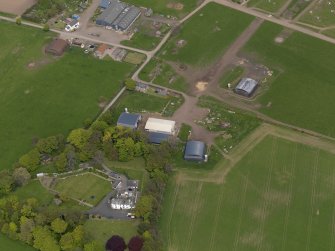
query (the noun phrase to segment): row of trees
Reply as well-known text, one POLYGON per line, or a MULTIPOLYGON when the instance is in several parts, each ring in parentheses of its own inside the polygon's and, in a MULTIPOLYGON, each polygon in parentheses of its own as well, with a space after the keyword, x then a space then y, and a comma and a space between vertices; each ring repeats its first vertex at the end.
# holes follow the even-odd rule
POLYGON ((117 235, 114 235, 107 241, 105 247, 106 251, 124 251, 128 246, 128 250, 131 251, 141 251, 143 247, 143 240, 140 236, 136 236, 132 237, 127 245, 122 237, 117 235))

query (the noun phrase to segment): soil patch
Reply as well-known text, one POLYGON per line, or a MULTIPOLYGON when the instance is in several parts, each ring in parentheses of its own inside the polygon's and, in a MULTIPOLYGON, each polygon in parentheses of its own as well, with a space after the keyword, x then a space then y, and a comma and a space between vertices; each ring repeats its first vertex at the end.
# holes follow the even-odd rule
POLYGON ((196 87, 198 91, 202 92, 206 90, 208 83, 209 82, 200 81, 198 83, 197 81, 196 87))
POLYGON ((36 1, 38 0, 1 0, 0 3, 0 11, 3 12, 19 15, 22 15, 24 12, 38 2, 36 1))
POLYGON ((177 3, 171 2, 167 4, 167 8, 174 9, 179 11, 183 9, 184 7, 185 6, 181 3, 175 2, 177 3))

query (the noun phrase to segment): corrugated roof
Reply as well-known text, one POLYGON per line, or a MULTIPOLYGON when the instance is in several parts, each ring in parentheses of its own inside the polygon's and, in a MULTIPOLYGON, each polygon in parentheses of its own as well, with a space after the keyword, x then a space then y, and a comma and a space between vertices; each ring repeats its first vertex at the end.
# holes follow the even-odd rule
POLYGON ((247 78, 243 78, 238 84, 235 89, 236 90, 240 90, 245 92, 249 94, 251 94, 253 92, 257 85, 257 81, 253 80, 255 79, 247 78))
POLYGON ((134 6, 132 6, 130 7, 125 9, 120 15, 114 22, 113 25, 117 26, 117 29, 126 30, 135 20, 140 14, 141 13, 140 9, 134 6))
POLYGON ((201 141, 188 141, 186 145, 185 150, 184 158, 187 159, 191 160, 192 159, 196 160, 200 160, 204 159, 205 151, 205 143, 201 141))
POLYGON ((156 132, 172 134, 174 134, 175 125, 175 121, 152 118, 149 118, 145 126, 145 130, 156 132))
POLYGON ((164 141, 168 140, 169 136, 168 134, 155 132, 150 132, 148 136, 149 141, 150 143, 159 144, 164 141))
POLYGON ((107 8, 109 6, 110 2, 110 0, 101 0, 99 6, 102 8, 107 8))
POLYGON ((117 125, 119 125, 132 128, 136 128, 137 126, 138 121, 141 119, 141 115, 137 114, 135 114, 123 112, 119 117, 117 123, 117 125))

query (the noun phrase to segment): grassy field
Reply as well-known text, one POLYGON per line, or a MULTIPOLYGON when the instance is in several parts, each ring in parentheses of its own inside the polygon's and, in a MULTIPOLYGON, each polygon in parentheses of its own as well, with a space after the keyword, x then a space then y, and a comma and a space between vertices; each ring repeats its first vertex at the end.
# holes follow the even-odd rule
POLYGON ((41 205, 49 205, 52 201, 54 197, 51 193, 50 193, 42 186, 38 180, 32 180, 32 181, 23 187, 21 187, 15 190, 13 194, 17 196, 22 200, 24 200, 30 198, 35 198, 39 201, 41 205))
POLYGON ((236 66, 223 74, 220 80, 220 86, 223 88, 228 88, 228 84, 231 84, 231 88, 235 87, 235 86, 238 82, 242 76, 242 75, 244 72, 244 68, 240 66, 236 66))
POLYGON ((121 41, 121 44, 124 45, 145 50, 149 50, 147 51, 154 49, 158 44, 160 40, 160 38, 159 37, 151 36, 140 32, 136 32, 138 33, 135 33, 131 39, 132 40, 125 40, 121 41))
POLYGON ((288 0, 250 0, 247 4, 248 7, 253 7, 267 11, 274 13, 280 9, 287 1, 288 0))
POLYGON ((293 33, 281 45, 274 42, 275 37, 282 31, 282 27, 268 23, 264 23, 247 44, 242 53, 250 56, 254 59, 282 73, 274 79, 269 90, 258 99, 262 105, 261 111, 266 114, 276 119, 298 126, 316 131, 326 135, 335 136, 335 127, 331 125, 335 124, 335 118, 333 110, 335 106, 335 100, 333 96, 335 92, 335 85, 333 80, 335 77, 335 63, 333 59, 335 55, 335 47, 331 44, 309 36, 299 33, 293 33))
POLYGON ((122 81, 136 66, 111 61, 97 60, 90 56, 84 54, 78 50, 71 50, 61 58, 56 59, 43 55, 43 45, 53 37, 53 33, 46 33, 36 29, 11 24, 0 21, 0 32, 7 35, 2 39, 0 47, 0 91, 1 95, 0 106, 1 119, 0 124, 0 135, 1 139, 0 150, 1 154, 0 163, 0 169, 8 168, 24 153, 30 148, 33 138, 44 137, 60 133, 68 133, 71 129, 79 127, 86 118, 93 118, 100 110, 98 105, 99 97, 104 96, 109 99, 115 95, 122 85, 122 81))
POLYGON ((335 1, 333 0, 327 1, 323 0, 325 1, 319 1, 313 5, 313 7, 309 9, 309 11, 304 14, 299 20, 299 21, 317 26, 321 27, 325 27, 333 25, 335 25, 335 9, 334 4, 335 6, 335 1))
POLYGON ((84 225, 85 229, 90 237, 97 241, 98 247, 97 251, 105 251, 105 244, 108 239, 114 235, 121 235, 125 240, 127 244, 131 237, 137 235, 137 226, 138 222, 134 220, 125 221, 115 220, 105 220, 91 219, 87 221, 84 225))
POLYGON ((0 246, 2 249, 3 250, 13 251, 11 250, 20 251, 35 251, 37 250, 32 247, 27 245, 20 241, 16 241, 8 238, 2 234, 0 234, 0 246))
POLYGON ((126 56, 123 61, 129 63, 137 65, 142 63, 145 59, 147 57, 143 54, 142 54, 135 52, 128 52, 126 56))
POLYGON ((135 5, 150 8, 155 12, 153 13, 158 12, 155 14, 171 15, 179 18, 183 16, 195 9, 197 5, 198 0, 180 0, 176 1, 166 0, 158 0, 160 1, 154 0, 127 0, 128 3, 131 3, 135 5), (169 5, 169 3, 180 3, 184 6, 179 10, 169 5))
POLYGON ((254 18, 252 16, 227 8, 215 3, 209 3, 183 24, 179 31, 174 33, 174 35, 162 49, 160 56, 164 59, 170 61, 176 61, 193 65, 206 65, 222 55, 229 46, 238 36, 251 22, 254 18), (185 44, 183 46, 179 46, 177 42, 181 40, 185 40, 185 44))
POLYGON ((181 175, 178 179, 172 179, 167 189, 160 224, 162 234, 167 250, 200 251, 204 250, 221 251, 223 246, 227 250, 249 251, 254 250, 316 250, 321 251, 334 249, 334 211, 335 207, 333 196, 335 189, 335 172, 333 166, 335 156, 318 149, 272 136, 267 136, 238 162, 226 177, 223 185, 216 182, 202 182, 200 176, 191 180, 183 180, 181 175))
POLYGON ((178 138, 183 141, 187 141, 189 136, 192 129, 192 127, 190 125, 183 123, 182 124, 178 134, 178 138))
POLYGON ((87 173, 82 175, 75 176, 71 176, 64 179, 58 179, 54 189, 59 192, 71 198, 74 198, 79 200, 83 200, 88 203, 95 205, 108 193, 113 189, 109 181, 103 179, 96 176, 92 174, 87 173))

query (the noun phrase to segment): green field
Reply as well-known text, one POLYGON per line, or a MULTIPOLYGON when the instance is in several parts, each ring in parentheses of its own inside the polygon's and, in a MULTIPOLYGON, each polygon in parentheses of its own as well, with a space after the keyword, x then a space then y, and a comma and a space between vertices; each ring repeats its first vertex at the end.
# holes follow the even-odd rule
POLYGON ((140 32, 136 32, 138 33, 135 33, 131 39, 132 40, 124 40, 120 43, 123 45, 124 45, 145 50, 151 50, 155 48, 158 44, 160 42, 160 38, 159 37, 151 36, 140 32))
POLYGON ((91 219, 86 222, 84 226, 86 231, 90 237, 96 241, 98 245, 98 249, 93 251, 105 251, 105 244, 108 239, 114 235, 121 235, 125 240, 127 244, 131 237, 137 235, 137 226, 138 222, 134 220, 125 221, 117 220, 105 220, 91 219))
POLYGON ((134 69, 133 65, 111 61, 97 60, 90 56, 84 54, 78 50, 71 50, 61 58, 56 59, 43 55, 43 45, 52 38, 53 34, 44 32, 40 30, 16 25, 0 21, 0 32, 4 35, 0 47, 0 91, 1 95, 0 106, 1 119, 0 124, 0 133, 1 141, 0 150, 1 154, 0 163, 0 169, 9 168, 23 154, 31 148, 32 140, 39 137, 44 137, 60 133, 67 134, 71 129, 80 127, 85 119, 95 117, 100 110, 98 102, 100 97, 112 98, 121 87, 123 79, 134 69), (27 67, 32 63, 33 67, 27 67))
POLYGON ((335 9, 334 4, 335 6, 335 2, 334 0, 328 1, 323 0, 325 1, 319 1, 313 5, 313 7, 308 10, 299 20, 299 21, 317 26, 322 27, 332 26, 335 25, 335 9), (328 4, 331 3, 330 5, 328 4))
POLYGON ((131 3, 135 5, 150 8, 154 11, 154 14, 159 14, 170 15, 178 17, 182 17, 196 8, 198 0, 180 0, 176 1, 166 0, 128 0, 125 2, 130 3, 131 3), (168 6, 169 3, 180 3, 184 6, 181 10, 177 10, 168 6))
POLYGON ((106 180, 96 176, 92 174, 86 173, 86 174, 67 177, 63 179, 59 178, 54 188, 53 189, 64 195, 68 196, 70 198, 74 198, 79 200, 83 200, 88 203, 95 205, 106 195, 113 189, 110 182, 106 180))
POLYGON ((333 166, 335 162, 335 156, 327 152, 311 147, 272 136, 267 136, 238 162, 231 170, 225 178, 224 183, 220 184, 213 180, 200 181, 206 175, 202 174, 191 180, 184 179, 180 175, 178 179, 172 179, 167 189, 160 224, 162 235, 167 250, 199 251, 206 250, 212 251, 231 250, 247 251, 260 250, 334 250, 334 214, 335 206, 333 196, 335 189, 335 170, 333 166))
POLYGON ((288 0, 249 0, 247 4, 248 7, 253 7, 267 11, 274 13, 280 9, 288 0))
POLYGON ((215 3, 209 3, 195 14, 183 24, 178 32, 174 32, 174 35, 163 48, 160 55, 164 59, 170 61, 175 61, 187 64, 196 65, 205 65, 220 57, 229 46, 238 36, 249 25, 253 19, 253 17, 249 15, 227 8, 215 3), (176 44, 181 40, 185 40, 185 45, 181 46, 176 44))
POLYGON ((8 238, 2 234, 0 234, 0 246, 2 250, 7 251, 35 251, 37 250, 32 247, 27 245, 22 242, 13 240, 8 238))
POLYGON ((274 42, 275 37, 282 31, 282 27, 269 23, 264 23, 258 30, 247 44, 242 53, 267 66, 276 71, 281 72, 272 82, 269 90, 262 95, 258 100, 262 105, 261 111, 266 114, 278 120, 301 127, 309 129, 331 136, 335 136, 335 118, 334 114, 335 100, 333 95, 335 92, 335 84, 333 80, 335 77, 335 62, 332 57, 335 56, 335 47, 331 44, 315 38, 296 32, 291 34, 281 45, 274 42))
POLYGON ((235 87, 235 86, 241 78, 244 72, 244 68, 241 66, 237 66, 233 68, 224 73, 221 78, 219 82, 220 82, 220 86, 223 88, 228 88, 228 84, 231 84, 231 88, 235 87))

